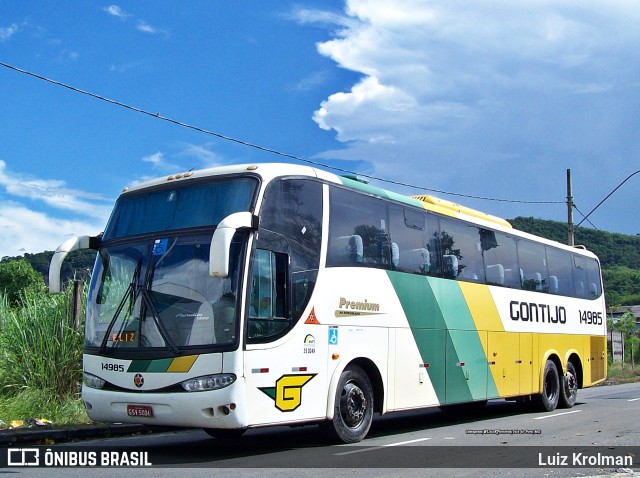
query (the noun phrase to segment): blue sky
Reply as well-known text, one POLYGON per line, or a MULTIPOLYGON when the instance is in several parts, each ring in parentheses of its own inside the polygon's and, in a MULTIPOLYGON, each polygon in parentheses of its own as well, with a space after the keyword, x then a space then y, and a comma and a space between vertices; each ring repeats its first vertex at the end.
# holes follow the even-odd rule
MULTIPOLYGON (((503 217, 529 216, 566 221, 566 169, 572 169, 574 200, 584 215, 640 165, 640 8, 635 1, 503 0, 468 2, 456 0, 326 0, 194 1, 181 4, 164 0, 107 2, 85 1, 46 2, 0 0, 0 62, 130 105, 241 140, 338 167, 430 189, 510 201, 489 201, 444 194, 434 194, 503 217)), ((0 257, 51 250, 71 235, 100 233, 121 188, 144 179, 192 169, 232 163, 282 161, 280 157, 118 107, 0 66, 0 257)), ((636 235, 640 230, 636 205, 640 203, 640 173, 625 184, 589 218, 597 229, 636 235)), ((372 181, 397 192, 418 194, 424 191, 372 181)))

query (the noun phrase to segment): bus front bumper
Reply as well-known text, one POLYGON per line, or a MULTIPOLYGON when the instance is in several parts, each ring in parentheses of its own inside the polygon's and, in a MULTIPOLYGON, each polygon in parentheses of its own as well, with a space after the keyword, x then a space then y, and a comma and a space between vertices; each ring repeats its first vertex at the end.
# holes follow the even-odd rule
POLYGON ((95 389, 82 385, 82 400, 88 415, 93 421, 115 423, 135 423, 139 424, 224 429, 246 428, 248 424, 248 416, 245 404, 244 379, 239 379, 229 386, 219 390, 173 393, 140 393, 95 389))

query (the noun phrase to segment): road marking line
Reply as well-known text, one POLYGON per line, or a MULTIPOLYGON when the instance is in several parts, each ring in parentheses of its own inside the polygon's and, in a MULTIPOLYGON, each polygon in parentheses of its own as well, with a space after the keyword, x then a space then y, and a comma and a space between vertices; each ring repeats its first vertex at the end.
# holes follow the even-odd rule
POLYGON ((631 402, 640 400, 640 396, 639 398, 629 399, 628 402, 631 402))
POLYGON ((430 440, 432 438, 421 438, 417 439, 401 442, 394 443, 382 445, 380 446, 386 447, 399 446, 408 444, 413 443, 430 440))
POLYGON ((571 414, 578 413, 582 411, 583 410, 574 410, 572 411, 566 412, 549 415, 538 417, 532 418, 535 420, 540 420, 548 418, 556 417, 571 414))
POLYGON ((432 438, 422 438, 401 442, 387 444, 366 448, 360 448, 356 450, 338 453, 333 456, 341 456, 359 453, 378 450, 384 447, 391 447, 398 446, 430 440, 432 438))

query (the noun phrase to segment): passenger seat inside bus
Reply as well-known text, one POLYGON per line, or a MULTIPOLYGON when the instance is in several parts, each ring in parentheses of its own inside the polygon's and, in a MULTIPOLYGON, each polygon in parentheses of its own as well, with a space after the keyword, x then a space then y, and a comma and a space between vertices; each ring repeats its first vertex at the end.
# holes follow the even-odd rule
POLYGON ((486 266, 486 281, 488 284, 499 285, 504 285, 505 281, 505 270, 503 264, 495 264, 486 266))
POLYGON ((558 277, 554 275, 550 275, 552 276, 549 276, 549 292, 553 294, 558 294, 559 288, 558 277))
POLYGON ((333 238, 330 250, 331 262, 335 264, 342 264, 346 265, 363 263, 363 253, 364 249, 362 237, 358 235, 350 235, 348 236, 342 236, 333 238))
POLYGON ((425 248, 418 248, 416 249, 402 251, 399 258, 399 269, 403 271, 416 274, 425 275, 430 272, 430 256, 429 251, 425 248))
POLYGON ((454 255, 450 255, 446 254, 448 255, 443 255, 443 275, 445 278, 456 279, 458 275, 458 258, 454 255))

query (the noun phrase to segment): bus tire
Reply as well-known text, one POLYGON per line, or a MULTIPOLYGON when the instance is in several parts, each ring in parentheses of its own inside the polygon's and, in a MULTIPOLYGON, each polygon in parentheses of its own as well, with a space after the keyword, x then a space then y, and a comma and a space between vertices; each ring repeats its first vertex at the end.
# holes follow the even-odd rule
POLYGON ((562 380, 562 385, 559 400, 559 406, 562 408, 572 408, 575 404, 577 398, 578 382, 577 374, 575 368, 571 362, 567 362, 567 371, 562 380))
POLYGON ((557 368, 553 361, 548 360, 545 366, 543 378, 543 387, 541 393, 533 397, 535 406, 539 411, 547 411, 547 412, 555 410, 558 404, 561 391, 561 384, 557 368))
POLYGON ((224 429, 216 429, 204 428, 203 430, 211 437, 223 440, 228 439, 238 439, 246 432, 246 428, 224 429))
POLYGON ((333 441, 339 441, 345 443, 355 443, 360 441, 368 434, 372 421, 374 408, 373 397, 373 390, 368 376, 360 367, 351 365, 341 375, 336 392, 333 419, 324 422, 321 426, 326 435, 333 441))

